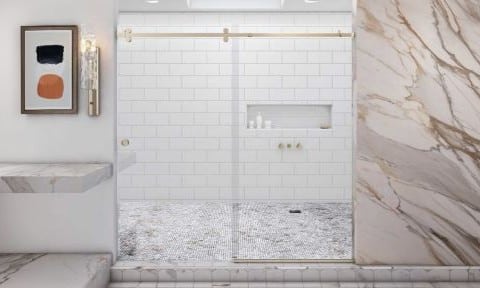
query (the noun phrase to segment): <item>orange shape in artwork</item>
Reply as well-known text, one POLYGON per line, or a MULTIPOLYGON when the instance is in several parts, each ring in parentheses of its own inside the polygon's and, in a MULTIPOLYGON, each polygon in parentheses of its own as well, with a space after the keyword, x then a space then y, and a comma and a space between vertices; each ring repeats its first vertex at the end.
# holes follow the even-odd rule
POLYGON ((64 87, 64 83, 62 78, 57 75, 51 74, 46 74, 41 76, 38 82, 37 88, 37 92, 40 97, 47 99, 60 99, 63 95, 64 87))

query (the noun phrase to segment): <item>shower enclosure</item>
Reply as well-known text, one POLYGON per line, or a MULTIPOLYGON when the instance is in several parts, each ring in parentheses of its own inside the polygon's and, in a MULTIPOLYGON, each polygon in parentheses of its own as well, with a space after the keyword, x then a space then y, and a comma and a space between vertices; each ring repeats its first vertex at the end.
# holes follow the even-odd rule
POLYGON ((231 13, 161 13, 155 14, 124 14, 120 17, 118 49, 119 68, 118 131, 120 153, 135 155, 136 163, 119 173, 120 260, 134 260, 189 262, 295 261, 351 260, 352 254, 351 194, 352 184, 352 48, 350 14, 268 13, 235 14, 231 13))

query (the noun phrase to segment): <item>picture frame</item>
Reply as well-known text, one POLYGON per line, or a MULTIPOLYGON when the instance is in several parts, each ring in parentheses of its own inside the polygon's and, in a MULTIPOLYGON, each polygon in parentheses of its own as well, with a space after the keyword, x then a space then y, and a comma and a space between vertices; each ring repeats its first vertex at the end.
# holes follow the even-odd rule
POLYGON ((78 113, 78 69, 79 53, 78 26, 74 25, 56 25, 52 26, 21 26, 21 114, 74 114, 78 113))

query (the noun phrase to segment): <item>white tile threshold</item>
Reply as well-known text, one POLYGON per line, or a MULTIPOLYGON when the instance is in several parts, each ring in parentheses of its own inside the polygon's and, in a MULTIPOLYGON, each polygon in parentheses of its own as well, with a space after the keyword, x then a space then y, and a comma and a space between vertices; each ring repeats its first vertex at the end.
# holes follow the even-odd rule
POLYGON ((111 269, 111 282, 223 282, 228 283, 235 282, 480 282, 480 266, 360 266, 353 264, 251 264, 213 263, 209 266, 197 264, 160 264, 136 262, 119 261, 111 269))
POLYGON ((368 282, 356 282, 316 283, 306 283, 302 282, 280 283, 276 282, 270 283, 249 282, 227 283, 195 283, 191 282, 175 283, 131 282, 129 283, 111 283, 107 288, 476 288, 480 287, 480 283, 450 282, 419 282, 415 283, 411 282, 396 282, 384 283, 378 282, 374 283, 368 282))

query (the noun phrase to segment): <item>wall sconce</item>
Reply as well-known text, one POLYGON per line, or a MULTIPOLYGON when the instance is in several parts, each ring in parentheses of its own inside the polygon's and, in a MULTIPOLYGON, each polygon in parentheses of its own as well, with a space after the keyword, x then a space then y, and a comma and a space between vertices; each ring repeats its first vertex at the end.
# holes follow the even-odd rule
POLYGON ((100 116, 99 82, 99 59, 100 49, 96 45, 96 40, 95 35, 82 33, 81 46, 82 63, 81 68, 81 85, 82 89, 86 89, 88 92, 88 116, 100 116))

